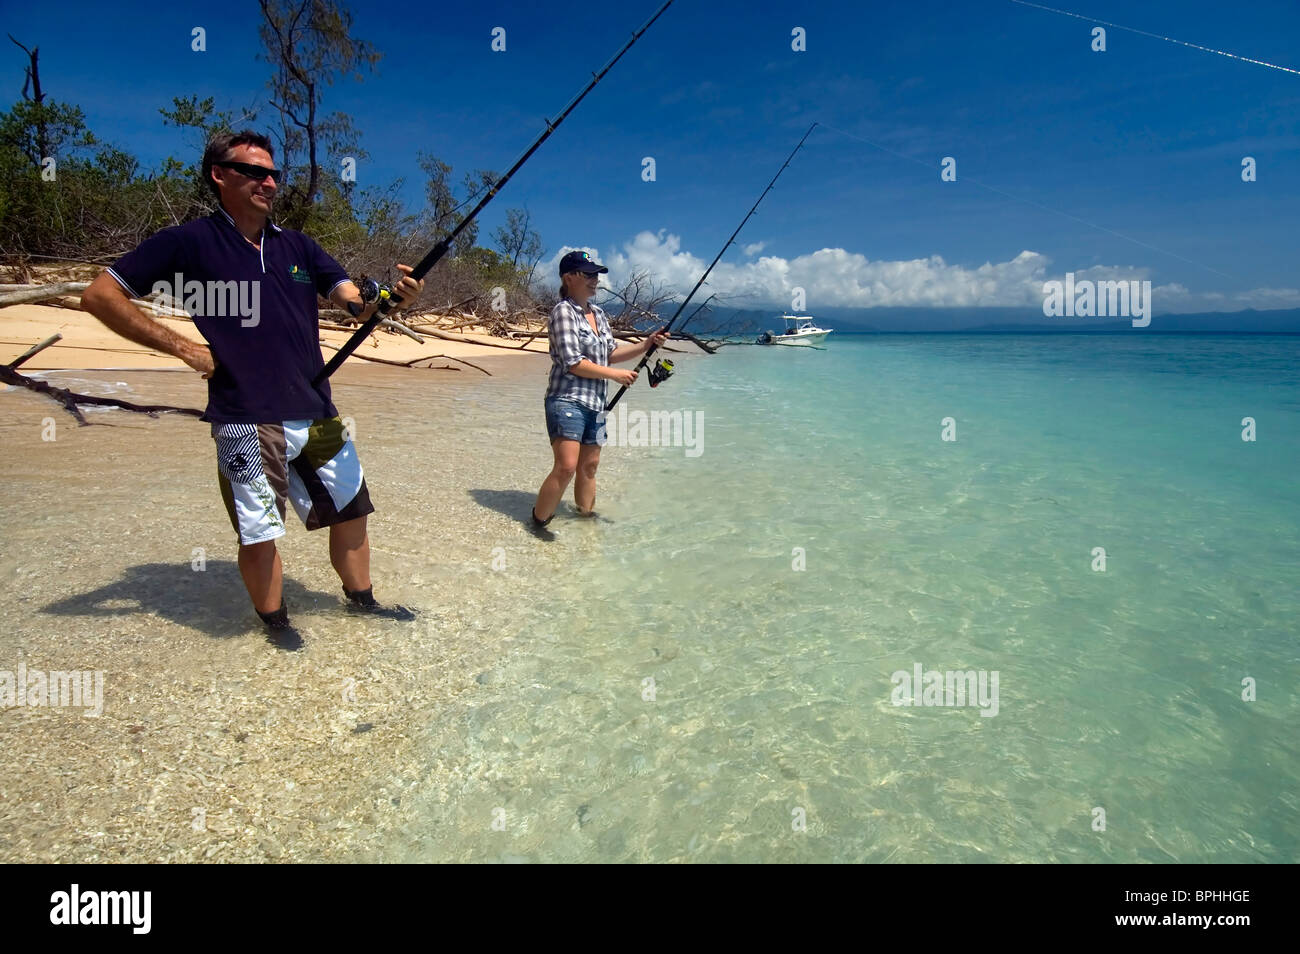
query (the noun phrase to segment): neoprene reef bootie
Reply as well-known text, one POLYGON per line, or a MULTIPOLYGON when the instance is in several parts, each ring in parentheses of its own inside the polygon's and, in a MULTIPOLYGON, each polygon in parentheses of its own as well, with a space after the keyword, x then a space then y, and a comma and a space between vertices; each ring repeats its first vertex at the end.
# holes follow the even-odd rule
POLYGON ((301 648, 304 644, 301 636, 288 620, 286 606, 283 599, 280 606, 276 611, 268 613, 257 611, 258 615, 265 625, 268 640, 278 648, 290 651, 295 651, 301 648))
POLYGON ((530 517, 526 524, 526 528, 529 533, 541 540, 549 542, 555 540, 555 534, 546 527, 554 519, 554 514, 545 520, 540 520, 537 516, 534 509, 530 509, 530 517))
POLYGON ((363 590, 353 591, 343 588, 348 600, 348 608, 350 612, 363 614, 400 621, 410 621, 414 619, 416 614, 411 610, 401 605, 386 607, 376 601, 373 595, 373 586, 363 590))

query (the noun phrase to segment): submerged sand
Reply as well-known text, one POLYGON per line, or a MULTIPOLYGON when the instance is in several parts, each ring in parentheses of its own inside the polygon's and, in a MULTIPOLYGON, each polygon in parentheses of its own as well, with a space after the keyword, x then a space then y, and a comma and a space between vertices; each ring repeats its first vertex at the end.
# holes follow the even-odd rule
MULTIPOLYGON (((436 769, 411 740, 464 692, 501 652, 496 623, 510 612, 511 586, 491 574, 492 549, 543 556, 515 513, 544 476, 549 456, 539 425, 546 364, 541 357, 488 357, 481 362, 497 375, 348 366, 337 376, 336 402, 357 421, 358 443, 378 512, 370 519, 376 594, 418 608, 416 623, 372 621, 345 613, 322 533, 309 534, 294 523, 282 544, 288 604, 307 644, 295 654, 267 644, 238 578, 235 541, 216 492, 212 446, 207 426, 188 417, 91 410, 86 428, 45 397, 15 389, 0 394, 4 497, 0 559, 0 670, 102 672, 103 711, 30 705, 0 708, 0 862, 380 860, 386 836, 412 823, 405 793, 436 769)), ((48 376, 52 383, 134 401, 203 407, 204 389, 197 375, 188 371, 68 372, 48 376)))
MULTIPOLYGON (((439 757, 427 741, 453 731, 472 694, 494 693, 492 668, 512 649, 514 622, 576 552, 529 535, 523 521, 551 461, 541 412, 549 357, 429 338, 425 345, 382 332, 363 351, 396 360, 441 353, 466 358, 488 371, 403 369, 351 361, 332 379, 340 414, 351 417, 376 512, 369 522, 376 596, 417 608, 414 624, 349 616, 328 558, 326 533, 308 533, 291 517, 282 552, 287 606, 306 643, 297 653, 269 645, 237 575, 235 539, 218 496, 209 426, 189 417, 88 409, 84 428, 48 397, 0 384, 1 483, 0 530, 0 862, 371 861, 405 859, 406 834, 430 823, 416 814, 464 768, 439 757), (102 713, 4 698, 21 668, 25 674, 63 672, 102 678, 102 713)), ((58 386, 138 403, 203 408, 207 385, 182 363, 119 339, 83 312, 44 306, 13 306, 0 312, 0 362, 58 331, 65 339, 21 368, 58 386)), ((616 488, 621 465, 617 458, 602 467, 602 487, 616 488)), ((194 336, 193 325, 183 319, 172 326, 194 336)))

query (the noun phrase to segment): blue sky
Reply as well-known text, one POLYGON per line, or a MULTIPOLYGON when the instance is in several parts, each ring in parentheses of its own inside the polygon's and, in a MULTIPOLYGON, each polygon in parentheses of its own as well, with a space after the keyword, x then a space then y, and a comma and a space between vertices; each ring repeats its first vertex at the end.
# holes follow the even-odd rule
MULTIPOLYGON (((620 274, 644 266, 680 289, 689 289, 812 120, 823 122, 738 240, 711 283, 745 306, 781 304, 795 283, 807 289, 808 306, 1035 304, 1042 281, 1063 275, 1151 279, 1157 312, 1300 307, 1296 228, 1300 218, 1300 77, 1109 27, 1105 53, 1090 50, 1092 23, 1003 0, 960 2, 784 3, 676 1, 484 212, 484 237, 511 206, 528 206, 553 259, 566 247, 590 248, 620 274), (957 182, 940 181, 940 159, 957 159, 957 182), (1258 181, 1241 182, 1242 157, 1257 160, 1258 181), (792 28, 806 29, 807 51, 791 50, 792 28), (645 156, 656 158, 656 182, 640 178, 645 156)), ((476 168, 503 170, 658 3, 649 0, 600 6, 508 3, 351 3, 357 30, 385 53, 375 75, 327 89, 325 110, 344 110, 370 135, 359 184, 384 184, 405 176, 410 201, 421 197, 416 151, 429 150, 461 172, 476 168), (506 28, 507 51, 491 52, 491 30, 506 28)), ((51 97, 82 106, 95 132, 149 164, 198 149, 157 115, 177 95, 214 96, 224 109, 260 105, 269 128, 255 1, 217 4, 54 3, 5 9, 4 30, 41 49, 42 81, 51 97), (193 26, 207 29, 207 53, 189 50, 193 26)), ((1203 1, 1058 0, 1049 6, 1300 69, 1300 3, 1282 0, 1228 6, 1203 1)), ((22 52, 9 45, 4 68, 11 97, 21 88, 22 52)))

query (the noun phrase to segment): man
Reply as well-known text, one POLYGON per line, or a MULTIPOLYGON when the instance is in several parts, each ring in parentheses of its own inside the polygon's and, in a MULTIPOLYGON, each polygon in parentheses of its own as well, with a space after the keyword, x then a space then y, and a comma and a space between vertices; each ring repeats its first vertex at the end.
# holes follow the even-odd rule
MULTIPOLYGON (((82 296, 82 307, 123 337, 179 358, 208 380, 209 402, 203 419, 210 422, 216 446, 221 494, 239 539, 238 567, 254 606, 275 644, 295 650, 302 640, 290 625, 282 594, 282 567, 274 540, 283 535, 287 497, 309 530, 329 526, 330 559, 342 582, 350 610, 406 620, 415 615, 403 607, 383 607, 373 598, 366 522, 372 507, 357 454, 332 402, 328 380, 316 387, 310 382, 324 364, 319 344, 317 294, 342 306, 361 303, 360 293, 341 266, 307 235, 277 226, 269 220, 281 172, 273 167, 272 142, 254 131, 215 135, 205 149, 201 174, 220 202, 215 214, 155 234, 96 278, 82 296), (186 305, 208 346, 189 341, 144 313, 129 301, 164 289, 186 305)), ((410 267, 398 265, 404 276, 393 290, 408 306, 421 292, 424 284, 409 277, 410 267)), ((362 321, 373 313, 373 303, 361 313, 362 321)))

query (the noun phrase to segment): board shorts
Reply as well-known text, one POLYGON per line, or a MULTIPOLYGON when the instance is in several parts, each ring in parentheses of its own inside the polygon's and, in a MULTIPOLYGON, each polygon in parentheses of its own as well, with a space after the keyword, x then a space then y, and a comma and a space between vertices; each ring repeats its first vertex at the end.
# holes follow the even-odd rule
POLYGON ((581 444, 603 446, 607 441, 605 412, 594 410, 576 401, 558 397, 547 397, 544 403, 549 438, 553 441, 558 438, 577 441, 581 444))
POLYGON ((340 417, 327 419, 286 421, 278 424, 251 424, 213 423, 211 432, 216 443, 220 491, 232 524, 242 545, 266 542, 284 536, 287 498, 309 531, 336 524, 374 513, 357 453, 340 417))

